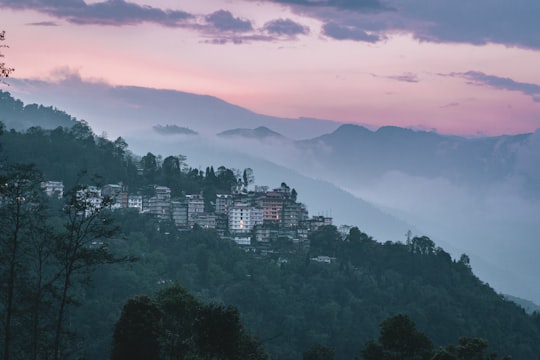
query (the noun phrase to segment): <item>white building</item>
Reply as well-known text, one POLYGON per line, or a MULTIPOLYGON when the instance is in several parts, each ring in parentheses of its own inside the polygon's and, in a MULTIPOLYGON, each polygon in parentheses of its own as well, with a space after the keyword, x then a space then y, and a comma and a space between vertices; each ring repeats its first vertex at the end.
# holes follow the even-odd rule
POLYGON ((246 203, 238 203, 229 209, 229 231, 232 233, 243 233, 250 232, 255 225, 262 224, 264 220, 264 214, 262 209, 251 207, 246 203))
POLYGON ((129 195, 128 200, 128 208, 135 208, 140 212, 142 212, 143 208, 143 199, 142 195, 129 195))
POLYGON ((63 182, 59 181, 47 181, 40 184, 42 188, 48 196, 55 196, 59 199, 63 197, 64 187, 63 182))

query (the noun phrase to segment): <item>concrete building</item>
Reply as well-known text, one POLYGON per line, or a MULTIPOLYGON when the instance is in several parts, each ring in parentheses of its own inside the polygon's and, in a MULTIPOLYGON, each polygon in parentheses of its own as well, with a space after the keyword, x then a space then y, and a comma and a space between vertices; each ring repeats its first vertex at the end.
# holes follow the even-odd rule
POLYGON ((264 220, 264 214, 262 209, 255 208, 246 203, 238 203, 229 209, 229 232, 234 234, 237 233, 246 233, 251 231, 255 225, 262 224, 264 220))
POLYGON ((257 203, 257 207, 261 208, 263 212, 263 219, 268 222, 275 223, 279 223, 281 220, 282 212, 284 201, 284 194, 277 192, 266 192, 263 196, 258 198, 257 203))
POLYGON ((129 195, 128 198, 127 203, 127 207, 130 208, 134 208, 141 212, 143 211, 143 197, 140 195, 129 195))
POLYGON ((171 201, 172 218, 174 222, 176 227, 187 228, 188 226, 188 206, 186 201, 182 200, 183 201, 177 200, 175 201, 171 201))
POLYGON ((215 209, 215 213, 218 214, 228 214, 228 211, 230 207, 231 207, 233 203, 233 199, 232 195, 228 194, 217 194, 216 198, 215 209))
POLYGON ((41 186, 45 193, 49 196, 55 196, 59 199, 63 197, 64 189, 64 187, 63 182, 59 181, 46 181, 41 183, 41 186))
POLYGON ((162 220, 166 220, 171 219, 171 192, 170 188, 164 186, 160 186, 154 185, 154 196, 150 197, 147 202, 147 208, 143 210, 148 210, 148 212, 155 215, 158 219, 162 220))
POLYGON ((187 215, 188 227, 192 227, 195 223, 191 220, 198 214, 204 212, 204 199, 202 195, 198 194, 193 194, 191 195, 186 195, 187 211, 187 215))

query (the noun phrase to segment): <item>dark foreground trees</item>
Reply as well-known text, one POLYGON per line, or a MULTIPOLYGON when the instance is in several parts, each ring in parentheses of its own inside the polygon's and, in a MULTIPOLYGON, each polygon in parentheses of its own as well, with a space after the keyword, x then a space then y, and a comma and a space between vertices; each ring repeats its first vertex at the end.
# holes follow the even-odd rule
POLYGON ((67 326, 69 308, 78 303, 78 297, 88 283, 88 277, 96 266, 127 260, 115 257, 108 251, 107 240, 117 232, 103 203, 90 202, 88 189, 79 187, 63 200, 47 199, 41 188, 41 173, 32 166, 0 164, 0 312, 2 327, 0 333, 0 345, 2 349, 2 359, 60 359, 77 351, 68 344, 73 334, 67 326))
POLYGON ((264 360, 269 359, 259 341, 245 331, 242 325, 238 311, 235 307, 212 304, 204 304, 200 302, 179 285, 173 285, 158 292, 154 301, 146 296, 138 296, 131 299, 124 305, 121 315, 115 326, 111 356, 111 360, 156 359, 221 359, 225 360, 242 359, 264 360))
MULTIPOLYGON (((497 360, 497 354, 493 353, 486 355, 485 353, 488 347, 488 343, 485 339, 463 337, 459 339, 458 345, 450 345, 434 351, 432 343, 426 335, 416 329, 415 323, 406 315, 399 314, 388 318, 382 322, 378 341, 369 341, 362 351, 363 359, 368 360, 497 360)), ((511 358, 507 356, 502 360, 508 360, 511 358)))

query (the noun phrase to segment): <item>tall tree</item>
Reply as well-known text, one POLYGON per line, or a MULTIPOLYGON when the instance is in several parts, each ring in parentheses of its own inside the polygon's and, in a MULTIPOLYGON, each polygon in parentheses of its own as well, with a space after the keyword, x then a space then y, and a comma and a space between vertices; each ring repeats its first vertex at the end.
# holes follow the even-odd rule
POLYGON ((63 228, 56 238, 56 257, 60 268, 59 301, 56 318, 54 347, 54 360, 61 358, 61 351, 65 321, 66 309, 69 304, 73 304, 72 292, 78 281, 84 281, 86 276, 98 265, 118 262, 126 260, 125 258, 115 258, 109 251, 106 240, 118 232, 118 227, 113 223, 110 212, 106 210, 108 199, 96 201, 92 192, 88 187, 82 186, 74 189, 68 196, 68 200, 63 209, 64 213, 64 221, 63 228))
POLYGON ((129 300, 124 306, 120 317, 114 328, 113 345, 111 356, 111 360, 158 360, 160 356, 159 336, 161 331, 160 322, 162 314, 158 306, 153 300, 146 296, 139 296, 129 300))
POLYGON ((416 329, 416 324, 406 315, 400 314, 384 320, 381 324, 381 329, 378 342, 370 341, 362 351, 363 358, 366 360, 425 360, 430 359, 432 352, 432 343, 426 335, 416 329))
POLYGON ((2 292, 3 326, 3 358, 9 360, 12 354, 14 335, 14 326, 21 321, 15 318, 16 314, 22 310, 18 307, 20 293, 17 292, 23 288, 27 265, 27 253, 32 248, 30 242, 39 218, 42 194, 39 188, 41 173, 32 166, 24 165, 3 166, 0 173, 0 229, 0 276, 2 292))

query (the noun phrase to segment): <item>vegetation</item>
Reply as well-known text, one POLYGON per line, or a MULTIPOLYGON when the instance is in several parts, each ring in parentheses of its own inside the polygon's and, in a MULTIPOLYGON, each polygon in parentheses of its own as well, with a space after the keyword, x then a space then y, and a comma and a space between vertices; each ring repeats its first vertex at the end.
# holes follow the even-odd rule
POLYGON ((49 130, 33 127, 24 132, 6 131, 0 138, 1 147, 0 286, 0 301, 2 358, 99 359, 113 358, 226 359, 266 357, 263 346, 273 358, 296 359, 407 358, 409 344, 420 350, 419 359, 430 354, 440 359, 482 359, 492 352, 512 355, 514 359, 540 359, 540 314, 528 315, 522 308, 506 300, 473 274, 466 254, 456 260, 426 237, 411 237, 407 243, 392 242, 380 243, 354 226, 344 235, 334 226, 324 226, 309 235, 309 246, 301 246, 283 238, 263 250, 245 249, 219 238, 215 231, 197 227, 179 233, 172 223, 129 209, 94 211, 82 196, 87 184, 122 182, 131 189, 145 190, 154 183, 169 186, 175 194, 202 192, 206 194, 225 192, 253 181, 253 172, 209 167, 204 171, 188 167, 183 156, 162 157, 149 153, 140 158, 130 153, 121 137, 113 141, 95 136, 85 122, 77 122, 74 127, 49 130), (63 199, 45 198, 39 187, 40 180, 63 180, 66 186, 75 189, 63 199), (318 255, 335 258, 330 264, 310 260, 318 255))
MULTIPOLYGON (((0 62, 0 82, 2 82, 2 78, 6 78, 10 76, 10 75, 14 70, 15 69, 8 66, 3 62, 0 62)), ((6 41, 5 40, 5 31, 1 31, 0 34, 0 42, 6 41)), ((0 44, 0 48, 4 48, 8 47, 8 46, 4 44, 0 44)), ((0 52, 0 58, 3 58, 4 56, 2 52, 0 52)))

